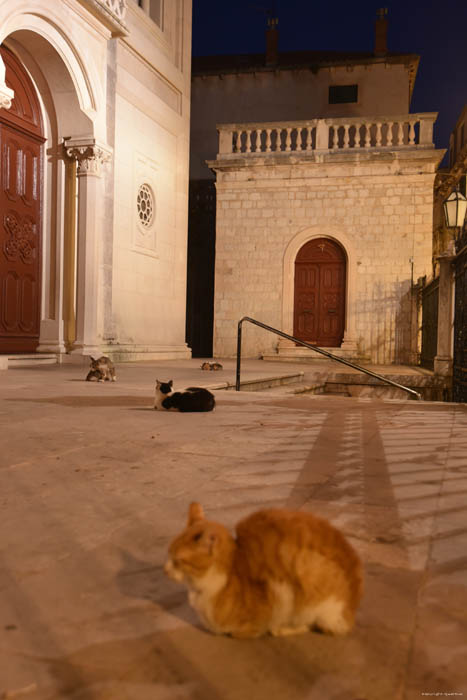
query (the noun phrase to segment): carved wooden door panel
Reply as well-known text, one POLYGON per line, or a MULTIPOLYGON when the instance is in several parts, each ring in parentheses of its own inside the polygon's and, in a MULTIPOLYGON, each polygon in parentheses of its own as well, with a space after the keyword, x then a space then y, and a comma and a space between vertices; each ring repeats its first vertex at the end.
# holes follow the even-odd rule
POLYGON ((301 248, 297 256, 295 264, 294 319, 294 336, 315 345, 326 347, 337 347, 341 345, 345 326, 345 299, 346 265, 345 254, 338 244, 325 237, 311 240, 301 248))
POLYGON ((0 109, 0 143, 1 165, 0 208, 0 353, 27 352, 35 350, 39 341, 41 269, 41 153, 42 142, 39 106, 30 78, 11 53, 2 48, 2 54, 6 67, 6 84, 16 91, 11 110, 0 109))

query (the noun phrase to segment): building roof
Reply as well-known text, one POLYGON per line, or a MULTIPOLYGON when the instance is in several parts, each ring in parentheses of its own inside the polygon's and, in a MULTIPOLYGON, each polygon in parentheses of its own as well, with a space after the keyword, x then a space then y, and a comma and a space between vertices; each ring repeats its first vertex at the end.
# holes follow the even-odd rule
POLYGON ((193 56, 192 61, 192 77, 197 77, 232 74, 240 74, 271 71, 302 70, 308 69, 314 72, 330 66, 365 65, 383 63, 403 64, 407 65, 409 70, 410 92, 411 95, 420 58, 417 54, 399 53, 389 52, 383 56, 375 56, 373 52, 314 51, 308 50, 306 51, 291 51, 278 53, 276 62, 266 63, 266 53, 225 55, 193 56))

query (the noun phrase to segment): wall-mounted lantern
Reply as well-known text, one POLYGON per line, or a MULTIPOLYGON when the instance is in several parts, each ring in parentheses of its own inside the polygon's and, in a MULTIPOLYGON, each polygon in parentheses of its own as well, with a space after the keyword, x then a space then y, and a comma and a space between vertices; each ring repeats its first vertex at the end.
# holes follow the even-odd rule
POLYGON ((467 198, 456 188, 443 203, 446 225, 448 228, 462 228, 464 224, 467 208, 467 198))

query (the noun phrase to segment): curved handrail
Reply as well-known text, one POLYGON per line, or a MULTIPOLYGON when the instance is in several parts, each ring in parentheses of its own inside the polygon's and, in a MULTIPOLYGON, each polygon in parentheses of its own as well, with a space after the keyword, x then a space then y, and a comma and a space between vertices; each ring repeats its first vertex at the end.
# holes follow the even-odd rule
POLYGON ((237 343, 236 385, 236 391, 240 391, 241 353, 242 331, 242 324, 246 321, 251 323, 310 349, 331 359, 351 367, 368 375, 376 378, 385 383, 396 387, 410 394, 417 400, 421 400, 422 396, 419 392, 404 386, 385 377, 337 356, 324 350, 267 325, 250 317, 245 316, 238 322, 237 343))

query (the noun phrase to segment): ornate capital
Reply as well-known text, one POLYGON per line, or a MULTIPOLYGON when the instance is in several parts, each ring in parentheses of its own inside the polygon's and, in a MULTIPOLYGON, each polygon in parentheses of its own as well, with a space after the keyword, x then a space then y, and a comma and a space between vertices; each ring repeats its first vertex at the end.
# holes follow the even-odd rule
POLYGON ((99 143, 92 138, 67 139, 64 143, 67 156, 77 161, 78 170, 77 172, 78 176, 95 176, 99 177, 101 174, 101 165, 110 161, 112 157, 112 151, 109 147, 99 143))
POLYGON ((0 57, 0 108, 10 109, 14 95, 14 91, 6 85, 5 80, 6 69, 1 54, 0 57))
POLYGON ((79 0, 82 5, 86 6, 89 11, 94 15, 111 31, 113 36, 125 36, 129 34, 125 23, 125 18, 127 7, 127 0, 79 0))
POLYGON ((0 108, 10 109, 14 95, 14 91, 6 86, 5 84, 0 84, 0 108))

